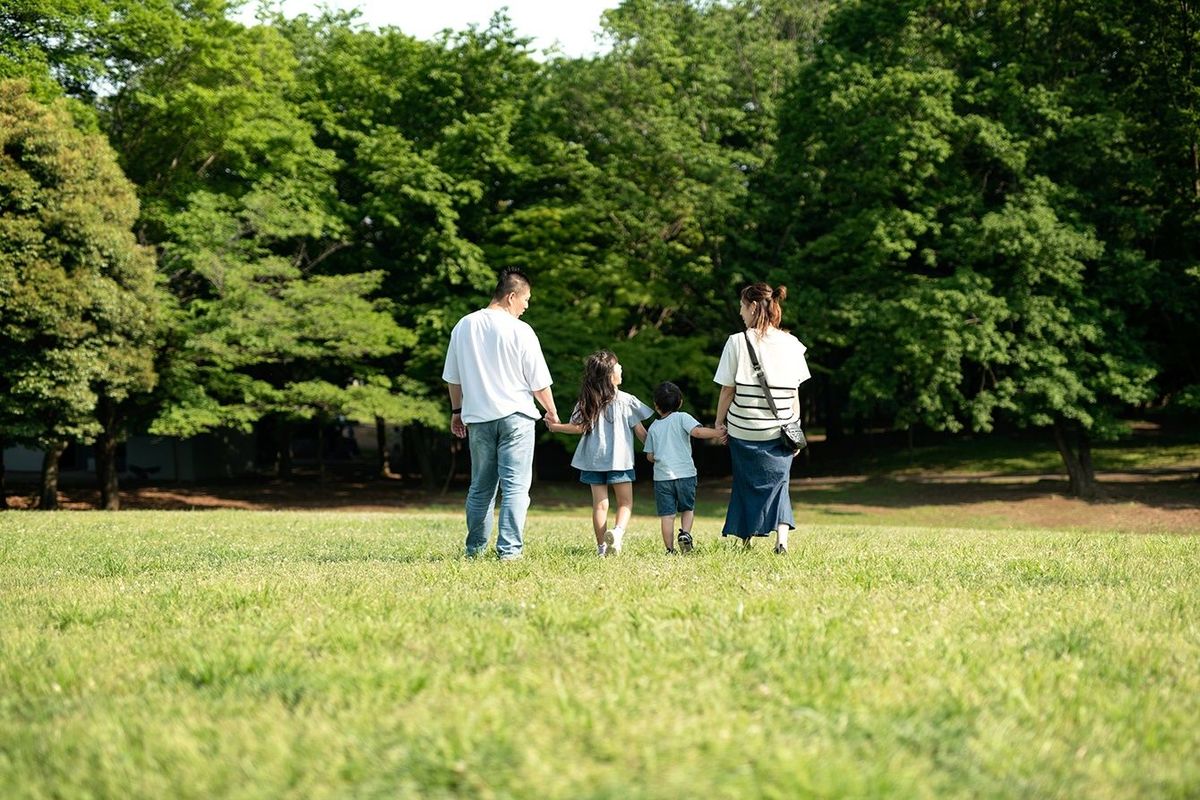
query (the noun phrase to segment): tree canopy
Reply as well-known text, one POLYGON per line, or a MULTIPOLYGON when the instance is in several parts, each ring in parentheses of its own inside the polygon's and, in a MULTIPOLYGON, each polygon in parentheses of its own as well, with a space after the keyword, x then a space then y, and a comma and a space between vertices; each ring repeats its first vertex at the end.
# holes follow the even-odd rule
POLYGON ((1084 4, 970 0, 625 0, 601 19, 608 51, 585 59, 535 53, 501 12, 487 24, 421 41, 396 28, 367 29, 352 11, 236 23, 225 0, 0 4, 0 78, 6 78, 0 142, 0 298, 6 386, 0 420, 7 441, 104 440, 137 428, 181 435, 270 424, 284 437, 292 421, 346 416, 413 425, 445 437, 440 367, 451 325, 485 300, 499 267, 522 266, 535 282, 528 320, 541 333, 561 404, 569 403, 586 353, 607 346, 627 364, 629 389, 644 394, 665 378, 680 384, 699 415, 716 406, 711 377, 723 338, 737 327, 737 288, 755 279, 789 286, 784 322, 806 342, 817 374, 804 413, 833 437, 857 425, 982 431, 1014 426, 1043 429, 1057 441, 1077 494, 1091 493, 1090 441, 1116 435, 1129 412, 1150 406, 1200 409, 1200 253, 1200 162, 1196 8, 1173 0, 1084 4))

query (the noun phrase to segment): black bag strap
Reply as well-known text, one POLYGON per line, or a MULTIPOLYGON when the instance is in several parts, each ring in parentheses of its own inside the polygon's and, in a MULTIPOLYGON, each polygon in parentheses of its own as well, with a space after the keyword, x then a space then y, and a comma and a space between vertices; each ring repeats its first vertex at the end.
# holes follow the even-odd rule
POLYGON ((743 332, 755 374, 764 393, 768 404, 776 420, 780 419, 779 413, 773 398, 769 384, 752 345, 748 334, 748 330, 744 330, 743 332))

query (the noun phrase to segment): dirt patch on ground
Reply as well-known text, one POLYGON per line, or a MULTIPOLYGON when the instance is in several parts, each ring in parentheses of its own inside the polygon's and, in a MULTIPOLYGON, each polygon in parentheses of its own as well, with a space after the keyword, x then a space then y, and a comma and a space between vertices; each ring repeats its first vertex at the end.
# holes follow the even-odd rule
MULTIPOLYGON (((794 480, 792 495, 800 524, 883 524, 980 527, 1065 528, 1143 532, 1200 533, 1200 485, 1195 472, 1177 470, 1141 473, 1107 473, 1101 476, 1102 498, 1092 503, 1069 498, 1065 479, 1051 475, 1002 476, 938 474, 897 477, 845 476, 794 480)), ((121 500, 123 509, 190 510, 223 509, 268 510, 329 510, 363 512, 393 512, 421 508, 462 509, 464 486, 457 486, 445 493, 429 493, 403 481, 342 481, 323 483, 315 481, 267 481, 222 485, 150 485, 124 488, 121 500)), ((533 504, 540 509, 586 514, 587 495, 578 484, 541 482, 533 487, 533 504)), ((703 480, 698 498, 701 513, 721 514, 729 496, 729 480, 703 480)), ((96 509, 99 500, 95 489, 67 487, 59 496, 63 509, 96 509)), ((636 509, 639 517, 654 507, 650 482, 638 483, 636 509)), ((32 504, 28 491, 9 496, 10 507, 29 508, 32 504)))

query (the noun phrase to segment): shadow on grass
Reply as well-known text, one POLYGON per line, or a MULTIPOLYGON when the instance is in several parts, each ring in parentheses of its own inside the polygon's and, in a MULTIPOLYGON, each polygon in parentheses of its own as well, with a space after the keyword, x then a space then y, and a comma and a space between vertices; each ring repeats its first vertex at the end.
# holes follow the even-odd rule
MULTIPOLYGON (((862 480, 822 481, 803 481, 792 485, 793 502, 808 505, 866 506, 890 508, 908 508, 922 506, 963 506, 987 503, 1012 503, 1063 498, 1070 499, 1068 481, 1064 478, 938 478, 934 479, 873 477, 862 480)), ((1162 475, 1123 475, 1099 479, 1100 496, 1091 504, 1103 506, 1134 503, 1168 510, 1200 510, 1200 484, 1191 473, 1162 475)))
MULTIPOLYGON (((257 510, 383 512, 410 511, 454 515, 462 515, 466 488, 462 482, 454 485, 448 493, 429 493, 387 481, 359 481, 328 484, 267 481, 252 484, 230 485, 176 485, 145 486, 122 492, 123 509, 172 510, 207 510, 230 509, 257 510)), ((796 506, 819 507, 825 516, 853 518, 876 509, 970 506, 988 503, 1027 503, 1068 499, 1067 478, 1050 474, 1014 475, 923 474, 879 476, 848 475, 798 478, 792 482, 791 497, 796 506)), ((1195 469, 1157 469, 1099 475, 1100 497, 1089 506, 1099 509, 1131 503, 1168 511, 1200 511, 1200 486, 1195 469)), ((532 510, 538 513, 585 515, 591 503, 588 488, 573 481, 538 481, 532 488, 532 510)), ((702 478, 699 485, 696 512, 703 516, 723 516, 729 500, 730 482, 728 478, 702 478)), ((60 492, 60 505, 67 510, 96 508, 99 494, 91 489, 71 488, 60 492)), ((654 516, 653 483, 642 479, 635 484, 635 510, 639 517, 654 516)), ((29 495, 10 495, 10 503, 18 508, 30 506, 29 495)))
MULTIPOLYGON (((790 497, 797 506, 832 506, 821 510, 824 515, 852 517, 863 514, 852 507, 899 509, 930 506, 968 506, 986 503, 1010 503, 1067 498, 1069 485, 1066 478, 1044 477, 867 477, 858 476, 793 480, 790 497)), ((1101 495, 1092 505, 1112 505, 1133 503, 1171 510, 1200 510, 1200 485, 1193 472, 1161 472, 1153 475, 1120 474, 1100 477, 1101 495)), ((533 505, 540 511, 580 512, 590 502, 588 490, 580 485, 543 483, 534 486, 533 505)), ((704 516, 724 515, 731 488, 728 480, 701 481, 697 498, 697 513, 704 516)), ((653 514, 653 487, 646 480, 635 487, 635 507, 639 514, 653 514)))

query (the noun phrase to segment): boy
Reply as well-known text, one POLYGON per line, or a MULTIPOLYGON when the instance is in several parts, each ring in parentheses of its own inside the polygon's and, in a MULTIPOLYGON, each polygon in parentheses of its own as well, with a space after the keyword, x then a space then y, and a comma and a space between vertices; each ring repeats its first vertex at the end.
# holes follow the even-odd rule
POLYGON ((652 423, 646 436, 644 447, 648 460, 654 464, 654 486, 657 513, 659 517, 664 545, 668 554, 675 554, 674 523, 676 514, 680 514, 679 549, 686 554, 694 548, 691 530, 694 514, 697 473, 691 454, 691 438, 706 439, 720 439, 724 435, 718 429, 702 426, 692 415, 681 411, 682 395, 678 387, 670 382, 663 382, 654 390, 653 401, 660 418, 652 423))

